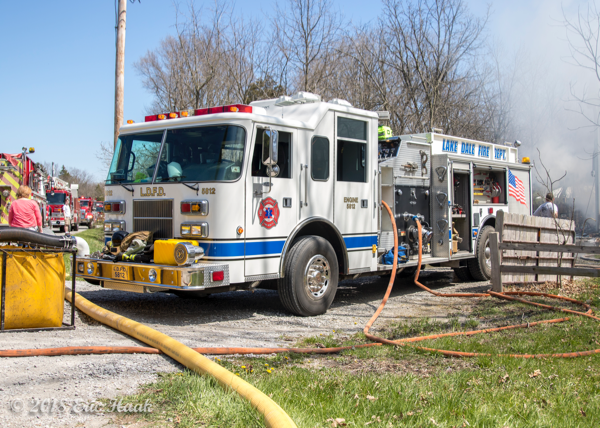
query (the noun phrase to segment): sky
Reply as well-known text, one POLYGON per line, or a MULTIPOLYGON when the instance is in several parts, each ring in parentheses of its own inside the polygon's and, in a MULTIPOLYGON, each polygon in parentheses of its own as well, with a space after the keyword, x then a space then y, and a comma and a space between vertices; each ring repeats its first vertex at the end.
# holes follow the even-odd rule
MULTIPOLYGON (((0 121, 3 131, 0 138, 3 152, 16 153, 24 146, 36 148, 34 160, 84 169, 100 180, 105 178, 105 171, 95 155, 100 142, 112 143, 114 113, 115 5, 113 0, 76 2, 37 0, 18 2, 3 0, 0 18, 0 35, 3 41, 0 53, 0 121)), ((570 82, 582 83, 588 77, 565 62, 566 44, 558 21, 561 17, 561 2, 553 0, 504 0, 492 2, 487 36, 502 52, 502 61, 519 67, 520 104, 524 110, 519 113, 523 135, 517 137, 523 141, 523 152, 533 152, 546 133, 561 136, 555 150, 566 150, 560 142, 564 136, 575 135, 582 142, 588 134, 573 134, 569 129, 580 125, 563 110, 570 82), (552 107, 551 112, 546 111, 549 102, 552 107)), ((152 99, 143 86, 132 64, 149 51, 155 49, 163 38, 174 33, 175 9, 171 1, 143 0, 127 5, 126 61, 125 74, 125 118, 141 122, 152 99)), ((332 0, 355 25, 375 20, 381 13, 380 1, 348 0, 332 0)), ((275 2, 270 0, 237 1, 236 8, 241 14, 257 16, 273 9, 275 2)), ((465 0, 472 13, 478 17, 486 13, 487 4, 479 0, 465 0)), ((567 13, 574 13, 584 1, 562 1, 567 13)))

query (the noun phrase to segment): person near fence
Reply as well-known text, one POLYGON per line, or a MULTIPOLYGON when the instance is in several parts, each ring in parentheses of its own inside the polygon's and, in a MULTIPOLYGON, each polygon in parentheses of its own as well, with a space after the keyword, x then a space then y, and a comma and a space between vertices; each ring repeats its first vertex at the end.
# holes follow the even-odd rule
POLYGON ((558 218, 558 207, 554 203, 554 198, 552 193, 547 193, 546 198, 546 202, 539 207, 533 214, 535 216, 551 218, 558 218))
POLYGON ((14 227, 26 228, 35 231, 42 232, 42 221, 40 208, 37 202, 31 199, 32 190, 27 186, 23 185, 18 188, 16 195, 17 199, 10 204, 9 213, 9 226, 14 227))

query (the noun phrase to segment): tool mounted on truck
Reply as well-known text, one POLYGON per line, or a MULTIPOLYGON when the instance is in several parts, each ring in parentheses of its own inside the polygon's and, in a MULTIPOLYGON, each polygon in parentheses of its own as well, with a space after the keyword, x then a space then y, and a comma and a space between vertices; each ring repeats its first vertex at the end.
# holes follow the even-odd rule
POLYGON ((497 210, 531 213, 530 165, 519 162, 517 148, 431 133, 392 136, 385 130, 378 140, 379 118, 385 119, 385 112, 372 112, 352 107, 347 101, 336 99, 325 102, 312 93, 299 93, 291 97, 147 116, 145 123, 123 125, 106 183, 104 228, 107 242, 115 232, 152 232, 152 236, 141 251, 151 262, 117 261, 102 253, 78 261, 77 276, 109 288, 138 292, 166 292, 206 294, 271 285, 275 279, 282 304, 293 313, 304 316, 325 313, 334 298, 339 279, 385 273, 393 268, 383 258, 393 246, 393 232, 390 220, 380 212, 382 200, 393 208, 402 252, 401 267, 407 271, 416 267, 419 248, 425 264, 452 266, 461 278, 490 278, 488 234, 493 228, 497 210), (488 180, 499 185, 494 195, 474 198, 476 180, 488 180), (507 192, 509 173, 517 177, 526 190, 523 203, 507 192), (453 224, 462 239, 452 241, 453 224))

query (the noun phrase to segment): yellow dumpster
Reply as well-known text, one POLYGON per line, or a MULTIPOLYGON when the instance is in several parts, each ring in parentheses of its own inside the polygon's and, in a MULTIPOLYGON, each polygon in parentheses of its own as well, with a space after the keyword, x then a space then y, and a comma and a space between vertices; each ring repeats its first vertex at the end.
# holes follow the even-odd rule
MULTIPOLYGON (((10 252, 15 247, 1 247, 0 251, 6 250, 6 277, 4 310, 5 308, 5 329, 58 327, 62 326, 64 308, 65 276, 65 266, 63 253, 43 253, 38 251, 26 252, 10 252)), ((0 252, 0 280, 2 277, 2 252, 0 252)), ((0 305, 3 297, 0 293, 0 305)))

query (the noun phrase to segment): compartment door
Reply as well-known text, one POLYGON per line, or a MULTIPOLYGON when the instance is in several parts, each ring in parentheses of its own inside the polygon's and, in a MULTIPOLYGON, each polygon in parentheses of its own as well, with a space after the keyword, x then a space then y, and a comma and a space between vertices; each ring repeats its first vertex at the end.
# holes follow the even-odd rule
POLYGON ((376 153, 372 148, 374 144, 377 148, 376 129, 371 129, 372 121, 341 113, 335 113, 335 168, 334 175, 335 179, 334 196, 334 223, 343 235, 348 252, 349 269, 350 273, 369 271, 374 259, 372 250, 372 246, 377 244, 377 222, 375 202, 377 170, 369 165, 373 160, 377 161, 376 153))

